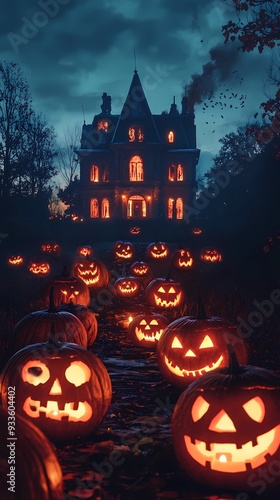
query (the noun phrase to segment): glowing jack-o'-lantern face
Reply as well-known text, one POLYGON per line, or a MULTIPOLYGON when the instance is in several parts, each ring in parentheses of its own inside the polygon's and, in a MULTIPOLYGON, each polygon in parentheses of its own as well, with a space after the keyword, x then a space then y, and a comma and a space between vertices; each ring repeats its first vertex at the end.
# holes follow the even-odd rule
POLYGON ((171 257, 171 262, 174 267, 181 270, 187 270, 193 267, 193 258, 189 249, 180 249, 175 251, 174 251, 171 257))
POLYGON ((54 344, 50 343, 43 343, 29 346, 16 353, 9 361, 5 368, 2 379, 4 393, 12 379, 18 396, 16 403, 16 411, 37 425, 47 435, 53 440, 63 440, 72 438, 78 435, 86 435, 98 426, 103 419, 109 407, 112 392, 110 378, 104 365, 95 355, 78 345, 65 343, 54 344))
POLYGON ((155 242, 155 243, 151 243, 148 247, 146 251, 146 256, 151 259, 164 259, 168 257, 170 253, 170 251, 165 242, 155 242))
POLYGON ((149 265, 142 261, 138 261, 133 263, 130 268, 130 272, 131 274, 141 278, 141 277, 145 277, 148 275, 149 271, 149 265))
POLYGON ((105 265, 100 260, 87 258, 83 260, 77 260, 74 264, 72 270, 72 274, 83 280, 86 285, 90 288, 99 288, 108 284, 109 280, 109 273, 105 265))
POLYGON ((54 242, 49 242, 42 244, 41 247, 42 252, 50 254, 59 254, 61 251, 61 247, 58 243, 54 242))
POLYGON ((34 275, 38 276, 42 276, 47 275, 50 271, 50 265, 46 262, 37 262, 33 261, 29 263, 28 270, 34 275))
POLYGON ((76 254, 81 257, 88 257, 92 256, 94 252, 91 246, 88 246, 84 245, 86 246, 81 246, 76 249, 76 254))
POLYGON ((157 349, 158 365, 163 377, 173 385, 183 389, 187 387, 190 383, 208 372, 220 367, 227 366, 229 357, 227 347, 227 341, 235 342, 236 352, 240 363, 246 363, 248 358, 246 344, 238 335, 235 325, 219 317, 212 317, 205 319, 198 319, 194 317, 185 316, 170 323, 166 328, 161 338, 157 349))
POLYGON ((61 276, 53 279, 48 284, 45 295, 48 299, 49 295, 49 292, 52 287, 54 288, 53 297, 54 295, 54 303, 56 307, 66 303, 73 302, 74 304, 78 304, 88 306, 90 301, 90 294, 89 289, 85 282, 80 278, 74 275, 70 275, 64 270, 61 276))
POLYGON ((129 233, 135 235, 140 234, 141 230, 140 227, 136 226, 132 226, 129 231, 131 232, 129 233))
POLYGON ((133 259, 133 258, 135 254, 135 249, 133 244, 127 241, 117 241, 113 246, 112 251, 113 253, 113 257, 118 260, 124 260, 124 261, 133 259))
MULTIPOLYGON (((280 380, 279 376, 267 370, 255 367, 243 366, 238 374, 228 373, 228 369, 219 369, 206 375, 195 382, 182 393, 175 408, 172 423, 172 430, 173 442, 176 454, 181 465, 191 477, 213 487, 218 484, 222 488, 229 488, 251 490, 257 486, 258 477, 264 467, 270 471, 269 465, 279 457, 280 445, 280 432, 279 405, 280 380)), ((279 485, 279 473, 273 486, 268 484, 268 488, 279 485)))
POLYGON ((147 285, 146 291, 146 299, 149 305, 159 307, 159 308, 170 309, 175 308, 181 306, 184 301, 184 293, 181 284, 172 280, 161 278, 156 278, 147 285))
POLYGON ((155 350, 158 342, 163 332, 165 327, 170 323, 164 316, 150 312, 146 314, 141 314, 135 317, 129 325, 128 330, 128 334, 130 338, 134 345, 141 347, 147 348, 151 350, 155 350))
POLYGON ((18 266, 22 265, 24 261, 23 257, 19 255, 15 255, 8 258, 8 263, 13 266, 18 266))
POLYGON ((141 286, 139 281, 138 278, 131 276, 125 276, 127 277, 122 277, 117 279, 114 284, 114 289, 116 293, 117 296, 121 298, 131 298, 136 296, 139 294, 141 286))
POLYGON ((223 261, 222 260, 222 255, 217 249, 213 248, 206 248, 200 252, 200 259, 204 262, 214 263, 223 261))
POLYGON ((201 235, 202 233, 202 229, 197 227, 198 228, 193 228, 192 233, 195 235, 201 235))

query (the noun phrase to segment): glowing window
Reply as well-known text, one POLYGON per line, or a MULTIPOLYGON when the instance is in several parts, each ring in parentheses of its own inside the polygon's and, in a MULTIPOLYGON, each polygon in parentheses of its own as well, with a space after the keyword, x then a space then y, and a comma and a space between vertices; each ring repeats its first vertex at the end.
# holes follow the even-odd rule
POLYGON ((130 142, 135 142, 135 128, 131 127, 130 127, 128 131, 129 141, 130 142))
POLYGON ((174 141, 174 133, 173 131, 169 131, 168 136, 168 141, 169 143, 173 143, 174 141))
POLYGON ((99 182, 99 169, 97 165, 92 165, 90 173, 90 181, 93 182, 99 182))
POLYGON ((176 177, 177 181, 183 181, 184 177, 183 176, 183 168, 181 164, 178 164, 177 166, 177 170, 176 174, 177 173, 176 177))
POLYGON ((168 180, 173 182, 174 180, 175 182, 175 164, 174 166, 173 164, 169 166, 168 173, 168 180))
POLYGON ((173 198, 169 198, 168 201, 168 212, 167 216, 170 220, 171 219, 173 218, 174 208, 174 200, 173 198))
POLYGON ((129 142, 135 142, 135 141, 139 142, 143 142, 144 138, 143 130, 139 127, 137 126, 133 126, 128 129, 128 132, 129 142))
POLYGON ((138 156, 133 156, 130 161, 129 166, 129 180, 132 181, 143 181, 144 179, 143 163, 142 159, 138 156))
POLYGON ((108 130, 109 126, 108 121, 104 120, 100 120, 97 125, 97 130, 105 130, 103 131, 108 132, 108 130))
POLYGON ((102 175, 102 182, 109 182, 109 172, 108 168, 104 168, 102 175))
POLYGON ((178 198, 176 201, 176 219, 183 219, 183 203, 182 198, 178 198))
POLYGON ((106 198, 105 197, 102 201, 101 208, 101 217, 104 218, 110 218, 110 207, 109 200, 106 198))
POLYGON ((138 133, 138 140, 139 142, 143 142, 144 138, 144 136, 143 132, 141 128, 138 128, 137 135, 138 133))
POLYGON ((92 198, 90 204, 90 214, 91 218, 98 218, 99 216, 99 204, 97 199, 96 198, 92 198))

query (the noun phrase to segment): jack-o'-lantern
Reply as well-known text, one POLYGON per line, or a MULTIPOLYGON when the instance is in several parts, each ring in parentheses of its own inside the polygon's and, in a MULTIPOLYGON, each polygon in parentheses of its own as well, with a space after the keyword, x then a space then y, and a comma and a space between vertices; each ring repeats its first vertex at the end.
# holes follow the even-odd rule
POLYGON ((28 270, 34 275, 39 277, 47 275, 50 271, 50 267, 49 263, 41 261, 31 261, 28 266, 28 270))
POLYGON ((184 316, 173 321, 167 326, 162 335, 157 347, 157 358, 160 371, 163 377, 171 384, 181 389, 185 389, 189 384, 206 373, 220 367, 227 366, 229 357, 227 347, 229 341, 233 343, 239 360, 242 364, 246 363, 248 359, 248 352, 247 345, 243 339, 239 336, 235 325, 220 317, 207 317, 203 308, 202 302, 199 300, 199 309, 197 317, 193 316, 184 316))
POLYGON ((85 246, 79 246, 76 250, 76 254, 80 257, 89 257, 93 256, 94 252, 92 247, 87 245, 83 245, 85 246))
POLYGON ((279 472, 280 430, 280 377, 275 373, 263 368, 252 366, 239 366, 236 359, 231 352, 231 363, 229 367, 210 372, 191 384, 181 395, 175 407, 172 422, 172 436, 175 453, 180 464, 190 477, 199 482, 211 487, 241 491, 253 491, 258 494, 275 488, 279 492, 280 479, 279 472), (264 477, 269 477, 271 481, 263 481, 264 477))
POLYGON ((16 266, 17 267, 22 265, 24 261, 23 257, 19 255, 13 255, 8 258, 8 264, 12 266, 16 266))
POLYGON ((140 282, 138 278, 133 276, 125 276, 118 278, 114 283, 113 288, 118 298, 125 298, 127 299, 135 297, 140 294, 139 293, 141 288, 141 286, 140 282))
POLYGON ((48 341, 51 327, 52 325, 57 341, 76 343, 84 347, 88 347, 88 340, 87 333, 84 326, 77 316, 70 312, 59 310, 55 307, 53 297, 53 289, 51 289, 49 297, 49 305, 48 309, 35 311, 25 316, 15 324, 11 337, 11 345, 14 352, 19 350, 26 346, 40 342, 48 341))
POLYGON ((90 294, 89 289, 85 282, 81 278, 69 274, 66 266, 61 275, 55 278, 48 283, 45 293, 45 297, 48 298, 50 290, 53 286, 54 290, 54 302, 56 307, 62 304, 72 302, 75 304, 80 304, 86 306, 88 306, 90 302, 90 294))
POLYGON ((202 233, 202 229, 198 227, 194 228, 193 227, 192 233, 195 235, 201 235, 202 233))
POLYGON ((76 344, 56 342, 52 337, 49 342, 40 343, 25 347, 13 355, 6 364, 1 374, 1 397, 4 408, 8 407, 8 387, 14 387, 16 395, 15 402, 16 412, 28 419, 44 432, 52 441, 63 441, 87 435, 99 426, 107 412, 111 401, 112 390, 110 377, 104 365, 99 358, 91 352, 76 344))
POLYGON ((98 326, 97 317, 98 315, 89 308, 78 304, 73 304, 71 301, 70 303, 62 305, 58 307, 58 311, 65 311, 69 312, 73 314, 81 321, 84 326, 87 333, 87 344, 89 348, 95 341, 97 337, 98 331, 98 326))
POLYGON ((46 242, 41 245, 41 248, 42 252, 49 254, 55 255, 59 255, 61 252, 61 246, 56 242, 46 242))
POLYGON ((158 342, 165 328, 169 323, 168 319, 164 316, 147 310, 143 313, 136 316, 128 326, 128 335, 130 339, 135 346, 146 348, 151 350, 155 350, 158 342))
POLYGON ((200 254, 200 260, 204 262, 214 263, 221 262, 222 260, 222 254, 216 248, 208 247, 202 250, 200 254))
POLYGON ((129 234, 136 235, 140 234, 141 230, 140 227, 136 226, 132 226, 129 231, 131 233, 129 234))
POLYGON ((121 241, 116 241, 113 246, 112 249, 112 254, 114 259, 120 261, 128 261, 134 258, 135 254, 135 248, 134 246, 131 242, 123 240, 121 241))
POLYGON ((106 266, 101 260, 88 257, 84 259, 77 259, 74 263, 72 267, 72 274, 82 280, 91 289, 104 287, 108 284, 110 279, 110 275, 108 270, 106 266))
POLYGON ((148 264, 142 261, 137 261, 133 263, 132 263, 130 267, 130 273, 135 276, 140 278, 145 277, 149 274, 150 269, 148 264))
POLYGON ((171 309, 176 308, 182 305, 184 301, 184 292, 181 284, 180 283, 168 278, 156 278, 147 285, 145 294, 147 303, 151 306, 166 309, 171 309))
POLYGON ((0 441, 0 470, 1 496, 2 500, 8 500, 12 498, 17 498, 17 500, 63 500, 63 480, 62 471, 56 455, 53 445, 41 431, 34 425, 26 419, 17 414, 10 414, 0 406, 0 426, 2 430, 2 438, 0 441), (8 429, 15 421, 15 439, 14 444, 8 429), (15 472, 15 487, 13 484, 13 472, 15 472))
POLYGON ((170 250, 164 242, 155 242, 150 244, 147 248, 146 253, 147 258, 152 259, 158 260, 165 259, 170 256, 170 250))
POLYGON ((192 268, 194 262, 192 254, 190 250, 186 248, 187 249, 179 249, 174 251, 171 257, 171 263, 176 269, 183 270, 188 270, 192 268))

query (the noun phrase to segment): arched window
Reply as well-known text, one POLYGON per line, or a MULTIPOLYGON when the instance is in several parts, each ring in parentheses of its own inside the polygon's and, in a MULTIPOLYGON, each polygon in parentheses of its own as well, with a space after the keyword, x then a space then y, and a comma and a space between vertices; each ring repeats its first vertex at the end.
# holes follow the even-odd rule
POLYGON ((143 181, 144 179, 143 162, 140 156, 134 156, 130 159, 129 168, 129 180, 132 181, 143 181))
POLYGON ((183 181, 184 179, 183 170, 183 166, 180 164, 178 164, 177 167, 177 173, 176 177, 177 181, 183 181))
POLYGON ((101 208, 101 217, 104 218, 110 218, 110 207, 109 200, 106 198, 105 197, 102 201, 101 208))
POLYGON ((183 202, 182 198, 177 198, 176 203, 176 219, 183 219, 183 202))
POLYGON ((143 142, 144 138, 144 136, 142 128, 138 126, 133 126, 128 129, 128 134, 129 142, 143 142))
POLYGON ((91 166, 90 177, 90 181, 93 182, 99 182, 99 169, 97 165, 93 165, 91 166))
POLYGON ((102 182, 109 182, 109 172, 108 168, 105 167, 102 174, 102 182))
POLYGON ((168 136, 168 141, 169 143, 173 143, 174 141, 174 133, 173 131, 169 131, 168 136))
POLYGON ((97 126, 97 130, 105 130, 103 131, 108 132, 109 125, 108 121, 104 120, 99 120, 97 126))
POLYGON ((139 195, 133 195, 135 196, 131 196, 128 200, 127 209, 127 218, 145 218, 147 215, 147 210, 145 198, 139 195))
POLYGON ((167 215, 168 219, 172 219, 173 218, 174 208, 174 199, 172 198, 168 198, 168 211, 167 215))
POLYGON ((175 182, 175 168, 176 170, 175 164, 174 166, 173 164, 169 166, 168 173, 168 180, 173 182, 174 180, 175 182))
POLYGON ((96 198, 92 198, 90 204, 90 217, 93 218, 99 218, 99 204, 97 199, 96 198))

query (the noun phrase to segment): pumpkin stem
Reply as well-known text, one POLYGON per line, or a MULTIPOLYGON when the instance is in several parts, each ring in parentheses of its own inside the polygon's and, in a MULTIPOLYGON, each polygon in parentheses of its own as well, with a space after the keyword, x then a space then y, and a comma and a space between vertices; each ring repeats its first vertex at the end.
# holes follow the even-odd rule
POLYGON ((234 375, 236 375, 242 372, 242 369, 238 362, 236 354, 233 348, 232 344, 227 344, 227 348, 229 353, 229 362, 228 373, 234 375))
POLYGON ((49 306, 48 311, 49 313, 53 313, 57 312, 57 310, 55 306, 54 297, 54 287, 51 287, 49 293, 49 306))
POLYGON ((51 329, 49 339, 49 344, 55 345, 55 346, 59 348, 60 346, 60 345, 57 341, 55 337, 55 325, 53 321, 51 324, 51 329))
POLYGON ((67 265, 66 267, 65 265, 61 274, 62 277, 69 277, 70 275, 68 271, 67 265))
POLYGON ((197 319, 202 320, 208 319, 207 318, 204 307, 201 297, 199 296, 197 300, 198 311, 197 314, 197 319))

